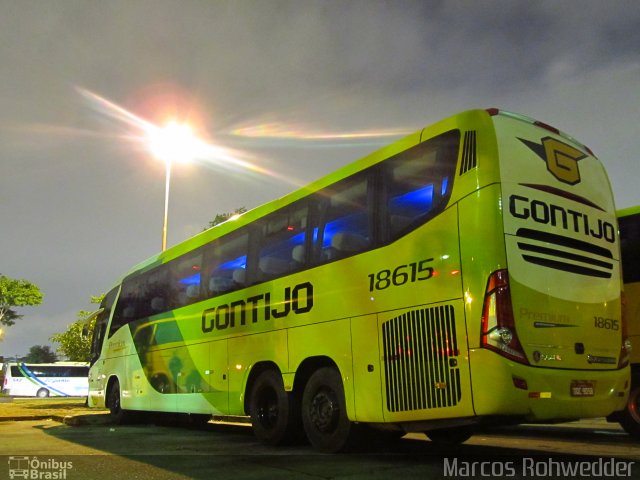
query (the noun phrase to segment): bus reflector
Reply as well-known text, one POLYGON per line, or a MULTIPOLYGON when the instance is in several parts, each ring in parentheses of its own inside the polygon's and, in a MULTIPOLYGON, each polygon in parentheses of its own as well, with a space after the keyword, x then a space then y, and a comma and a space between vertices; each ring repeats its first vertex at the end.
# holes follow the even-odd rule
POLYGON ((536 398, 545 399, 552 398, 552 393, 550 392, 529 392, 528 398, 536 398))
POLYGON ((492 350, 514 361, 525 364, 529 364, 517 335, 513 313, 508 276, 508 271, 506 269, 496 271, 490 275, 486 287, 482 317, 481 334, 481 347, 492 350))

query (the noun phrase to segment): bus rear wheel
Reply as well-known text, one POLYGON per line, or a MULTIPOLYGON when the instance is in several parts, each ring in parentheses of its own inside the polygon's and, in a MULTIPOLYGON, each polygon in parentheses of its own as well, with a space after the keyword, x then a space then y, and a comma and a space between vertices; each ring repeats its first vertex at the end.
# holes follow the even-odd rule
POLYGON ((255 381, 252 388, 249 403, 249 411, 255 436, 263 443, 269 445, 279 445, 288 443, 295 439, 300 430, 299 421, 300 416, 295 397, 285 391, 282 377, 278 371, 271 369, 261 372, 255 381))
POLYGON ((344 390, 341 377, 337 369, 330 367, 322 367, 312 374, 305 387, 302 400, 302 422, 308 439, 314 448, 324 452, 334 453, 350 448, 354 437, 354 426, 347 417, 344 390))
POLYGON ((637 439, 640 439, 640 383, 640 379, 634 378, 632 383, 632 387, 626 407, 622 412, 619 412, 619 423, 628 434, 637 439))

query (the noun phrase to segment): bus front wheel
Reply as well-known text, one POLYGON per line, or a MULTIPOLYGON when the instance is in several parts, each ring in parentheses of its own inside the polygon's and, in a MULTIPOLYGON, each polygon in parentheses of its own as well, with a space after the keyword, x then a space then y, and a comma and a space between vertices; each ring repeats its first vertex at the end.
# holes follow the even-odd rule
POLYGON ((108 391, 107 400, 106 404, 110 411, 110 415, 113 422, 117 424, 122 424, 126 423, 129 418, 127 411, 122 408, 121 403, 121 399, 119 382, 116 378, 112 384, 108 391))
POLYGON ((312 446, 321 451, 332 453, 344 450, 349 447, 354 436, 354 427, 347 416, 344 389, 341 377, 337 369, 330 367, 323 367, 314 372, 305 386, 302 402, 302 420, 305 432, 312 446))
POLYGON ((40 398, 44 398, 49 397, 50 393, 46 388, 42 388, 37 391, 36 396, 40 398))
POLYGON ((284 389, 282 377, 278 371, 271 369, 261 372, 254 382, 251 392, 249 403, 249 409, 254 435, 263 443, 269 445, 278 445, 287 443, 294 439, 299 428, 299 408, 296 408, 296 400, 293 394, 288 394, 284 389))

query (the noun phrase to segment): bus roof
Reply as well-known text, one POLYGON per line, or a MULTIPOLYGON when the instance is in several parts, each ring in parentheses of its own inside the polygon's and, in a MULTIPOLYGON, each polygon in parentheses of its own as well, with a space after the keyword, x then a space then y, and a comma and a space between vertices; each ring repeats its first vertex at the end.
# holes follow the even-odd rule
POLYGON ((634 207, 630 207, 618 210, 616 213, 617 217, 624 217, 636 214, 640 214, 640 206, 632 206, 634 207))
POLYGON ((490 117, 500 115, 523 121, 532 125, 552 131, 576 143, 593 155, 589 149, 569 135, 533 118, 508 111, 495 108, 473 109, 453 115, 429 125, 423 127, 410 134, 347 164, 317 179, 302 187, 288 193, 281 197, 268 201, 249 210, 239 215, 235 215, 226 221, 207 229, 188 238, 140 262, 129 269, 109 290, 121 284, 127 277, 177 258, 190 251, 238 229, 263 217, 271 212, 283 207, 322 189, 349 175, 357 172, 382 161, 391 156, 419 143, 424 133, 428 131, 432 134, 436 134, 438 130, 451 128, 451 120, 462 116, 481 113, 490 117))
MULTIPOLYGON (((269 213, 294 202, 324 188, 349 175, 357 172, 382 161, 391 156, 419 143, 421 136, 426 130, 435 131, 440 127, 449 128, 451 119, 474 112, 481 112, 488 116, 497 114, 498 111, 491 113, 486 109, 473 109, 450 116, 445 119, 423 127, 385 146, 347 164, 317 179, 302 187, 288 193, 283 196, 260 205, 217 225, 184 240, 166 250, 146 259, 129 269, 126 273, 112 288, 118 287, 124 279, 136 273, 167 262, 179 257, 185 253, 236 230, 261 218, 269 213)), ((506 113, 500 110, 500 114, 506 113)))

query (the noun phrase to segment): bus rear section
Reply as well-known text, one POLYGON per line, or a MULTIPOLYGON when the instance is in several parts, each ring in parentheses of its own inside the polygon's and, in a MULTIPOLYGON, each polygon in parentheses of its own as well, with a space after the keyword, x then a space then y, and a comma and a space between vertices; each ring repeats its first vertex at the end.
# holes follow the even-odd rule
POLYGON ((619 422, 624 429, 635 438, 640 438, 640 205, 621 210, 617 212, 620 236, 624 290, 623 315, 626 319, 629 345, 632 347, 630 355, 631 375, 631 387, 628 401, 624 409, 608 417, 609 421, 619 422))
POLYGON ((486 382, 497 376, 504 387, 502 392, 475 390, 474 403, 477 414, 522 415, 527 422, 605 416, 624 405, 629 387, 628 353, 625 347, 625 327, 621 313, 621 293, 619 248, 613 199, 607 176, 601 164, 586 147, 551 127, 521 116, 493 112, 499 160, 506 265, 490 273, 484 295, 478 348, 472 352, 472 382, 486 382))

